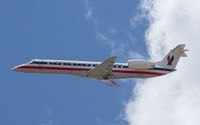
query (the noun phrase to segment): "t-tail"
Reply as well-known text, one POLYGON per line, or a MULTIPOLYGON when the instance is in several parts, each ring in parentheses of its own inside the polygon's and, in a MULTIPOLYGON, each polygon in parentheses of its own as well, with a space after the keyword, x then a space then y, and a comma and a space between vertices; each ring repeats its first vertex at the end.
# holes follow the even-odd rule
POLYGON ((187 57, 187 54, 186 56, 185 51, 189 51, 187 49, 183 49, 185 48, 185 44, 181 44, 177 46, 166 55, 161 61, 156 63, 156 66, 161 67, 173 69, 175 69, 176 66, 181 56, 182 57, 187 57))

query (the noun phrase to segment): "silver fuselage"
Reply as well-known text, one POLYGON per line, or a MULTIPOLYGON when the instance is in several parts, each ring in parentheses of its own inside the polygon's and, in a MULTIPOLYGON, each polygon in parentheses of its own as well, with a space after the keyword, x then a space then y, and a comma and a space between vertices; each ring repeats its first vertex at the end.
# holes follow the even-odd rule
POLYGON ((20 65, 13 68, 13 70, 18 72, 33 73, 38 73, 57 74, 61 74, 72 75, 87 78, 89 78, 101 80, 108 79, 114 79, 133 78, 149 78, 164 75, 173 71, 172 69, 157 67, 150 69, 131 69, 129 68, 127 63, 114 63, 114 65, 112 69, 112 75, 108 76, 105 78, 104 76, 98 75, 90 77, 87 75, 90 70, 94 68, 102 62, 94 62, 78 61, 74 61, 54 60, 38 60, 41 62, 46 62, 44 63, 40 63, 38 64, 32 63, 34 60, 29 63, 20 65))

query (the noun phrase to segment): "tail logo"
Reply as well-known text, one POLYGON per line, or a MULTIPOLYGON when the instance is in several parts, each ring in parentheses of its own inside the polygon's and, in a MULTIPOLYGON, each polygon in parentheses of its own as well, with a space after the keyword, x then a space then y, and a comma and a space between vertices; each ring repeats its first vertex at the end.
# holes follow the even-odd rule
POLYGON ((166 65, 171 66, 174 60, 174 54, 171 58, 170 56, 169 54, 167 58, 168 64, 166 65))

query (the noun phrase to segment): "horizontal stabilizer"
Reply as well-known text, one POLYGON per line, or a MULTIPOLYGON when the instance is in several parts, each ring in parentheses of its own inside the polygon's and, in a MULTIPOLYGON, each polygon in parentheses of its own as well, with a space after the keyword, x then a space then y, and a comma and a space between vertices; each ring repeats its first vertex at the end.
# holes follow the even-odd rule
POLYGON ((184 51, 181 56, 183 57, 187 57, 187 53, 186 55, 185 51, 190 51, 188 49, 184 49, 184 51))
POLYGON ((185 48, 185 44, 181 44, 177 46, 177 47, 173 49, 174 53, 181 53, 181 57, 187 57, 186 53, 184 52, 189 50, 187 49, 183 49, 185 48))
POLYGON ((106 83, 107 85, 116 87, 121 88, 123 88, 121 86, 114 81, 112 80, 100 80, 106 83))

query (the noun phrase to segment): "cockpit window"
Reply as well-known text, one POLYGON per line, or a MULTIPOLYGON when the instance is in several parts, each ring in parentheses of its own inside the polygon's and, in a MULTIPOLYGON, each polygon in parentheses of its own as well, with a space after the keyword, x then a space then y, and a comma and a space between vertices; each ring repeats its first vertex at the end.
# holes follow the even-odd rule
POLYGON ((49 64, 47 62, 39 61, 34 61, 30 62, 30 64, 49 64))
POLYGON ((31 62, 28 63, 30 64, 35 64, 35 61, 31 61, 31 62))
POLYGON ((39 64, 41 63, 37 61, 33 61, 29 64, 39 64))

